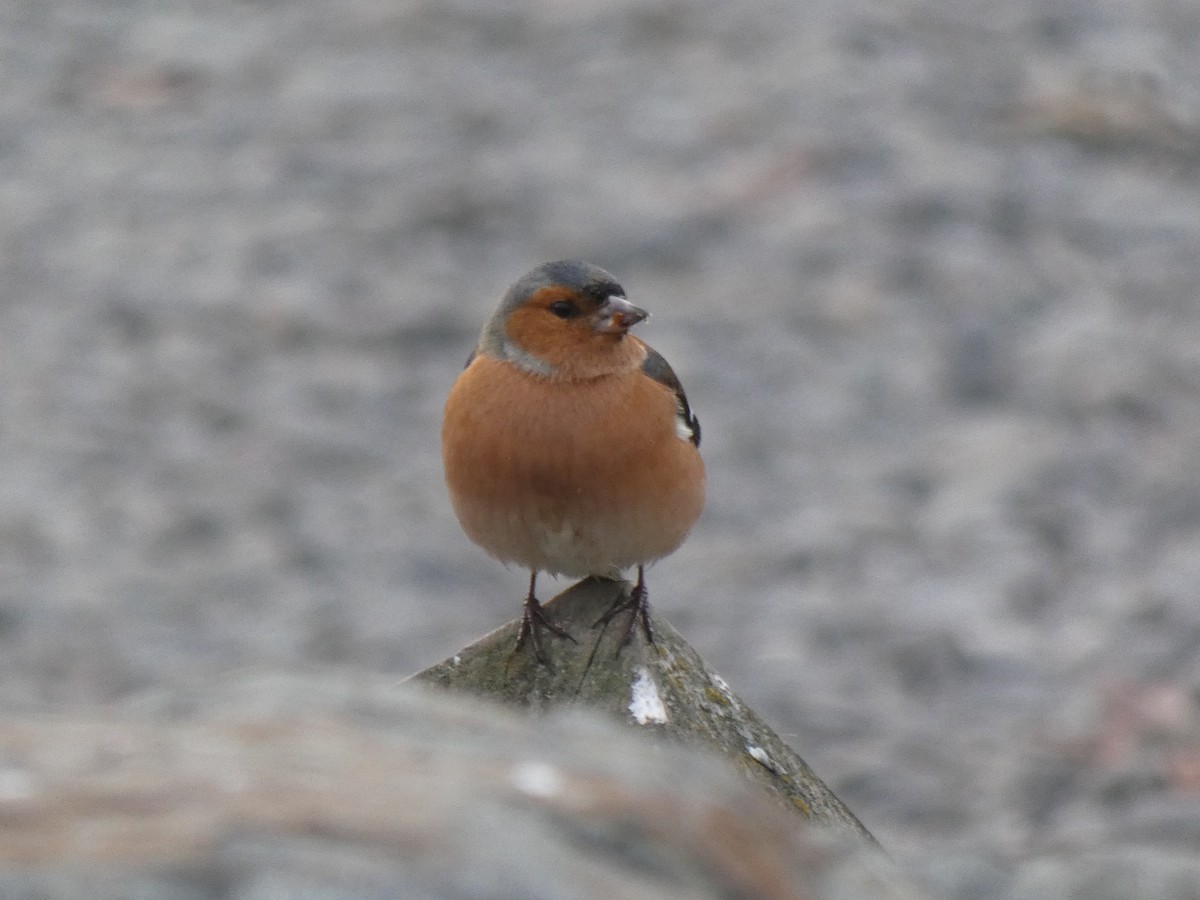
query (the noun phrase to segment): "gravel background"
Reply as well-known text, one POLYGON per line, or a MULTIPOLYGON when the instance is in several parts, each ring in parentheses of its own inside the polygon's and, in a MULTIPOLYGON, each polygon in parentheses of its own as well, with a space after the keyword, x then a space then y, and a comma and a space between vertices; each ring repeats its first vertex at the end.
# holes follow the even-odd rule
POLYGON ((740 693, 781 731, 898 858, 950 898, 1200 897, 1200 80, 1200 6, 1191 0, 689 2, 153 2, 9 0, 0 15, 0 705, 10 710, 113 701, 163 684, 196 686, 248 665, 285 669, 337 662, 403 677, 516 614, 524 576, 496 565, 461 536, 440 483, 440 405, 490 308, 510 281, 545 259, 577 255, 609 268, 655 317, 639 332, 674 363, 704 424, 710 503, 691 540, 651 572, 653 601, 740 693))

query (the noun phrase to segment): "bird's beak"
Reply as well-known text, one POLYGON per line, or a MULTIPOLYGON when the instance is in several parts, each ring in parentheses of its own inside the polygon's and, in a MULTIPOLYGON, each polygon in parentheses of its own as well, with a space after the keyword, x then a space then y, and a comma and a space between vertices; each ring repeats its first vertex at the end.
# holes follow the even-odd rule
POLYGON ((610 295, 601 305, 597 311, 595 328, 597 332, 622 334, 635 324, 649 317, 648 312, 632 304, 624 298, 616 295, 610 295))

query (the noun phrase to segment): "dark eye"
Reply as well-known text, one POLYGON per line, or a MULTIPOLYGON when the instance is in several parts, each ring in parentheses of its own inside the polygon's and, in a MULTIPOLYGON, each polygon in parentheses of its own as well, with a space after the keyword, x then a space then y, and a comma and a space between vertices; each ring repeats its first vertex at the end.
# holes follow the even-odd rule
POLYGON ((547 307, 549 311, 559 318, 566 319, 572 318, 577 315, 579 311, 573 303, 564 300, 560 300, 552 303, 547 307))

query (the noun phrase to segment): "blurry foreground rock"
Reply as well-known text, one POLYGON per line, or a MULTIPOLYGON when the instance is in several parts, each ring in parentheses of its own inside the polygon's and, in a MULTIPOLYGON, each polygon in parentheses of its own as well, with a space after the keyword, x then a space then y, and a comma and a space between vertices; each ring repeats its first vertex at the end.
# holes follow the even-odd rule
POLYGON ((544 605, 553 620, 576 638, 576 643, 547 635, 552 666, 540 665, 528 648, 513 654, 519 622, 510 622, 453 657, 418 674, 417 679, 514 705, 544 709, 577 706, 598 710, 683 744, 718 752, 729 759, 803 817, 873 842, 873 838, 844 804, 816 776, 799 755, 742 702, 673 628, 658 618, 651 621, 657 642, 652 647, 639 631, 619 653, 618 644, 629 621, 629 613, 621 613, 605 625, 597 625, 627 583, 587 578, 544 605))
POLYGON ((914 897, 879 854, 862 841, 828 829, 811 829, 717 759, 653 741, 620 726, 581 712, 532 719, 472 700, 340 669, 305 675, 256 675, 189 694, 167 693, 114 709, 7 717, 0 725, 0 896, 48 898, 461 898, 771 898, 914 897))

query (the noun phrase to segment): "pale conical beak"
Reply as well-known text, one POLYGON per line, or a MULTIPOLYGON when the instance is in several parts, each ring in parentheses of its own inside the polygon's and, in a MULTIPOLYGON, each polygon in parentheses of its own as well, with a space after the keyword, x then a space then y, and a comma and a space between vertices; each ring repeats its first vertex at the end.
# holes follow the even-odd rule
POLYGON ((649 317, 648 312, 632 304, 624 298, 616 295, 611 295, 603 302, 597 311, 595 328, 600 333, 624 333, 632 326, 649 317))

